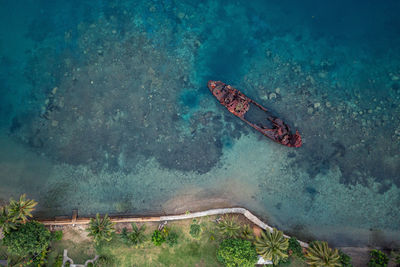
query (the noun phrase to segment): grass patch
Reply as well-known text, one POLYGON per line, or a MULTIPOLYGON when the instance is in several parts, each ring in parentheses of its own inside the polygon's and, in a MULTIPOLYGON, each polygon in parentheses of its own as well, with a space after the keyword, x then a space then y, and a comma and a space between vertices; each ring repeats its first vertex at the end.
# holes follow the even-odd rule
POLYGON ((304 260, 294 255, 293 255, 289 257, 289 261, 285 263, 282 263, 277 266, 281 267, 308 267, 308 266, 304 260))
POLYGON ((112 241, 101 244, 98 248, 98 254, 103 256, 108 259, 108 263, 112 266, 197 266, 222 266, 217 262, 216 255, 216 250, 219 242, 214 240, 209 240, 208 235, 203 235, 198 239, 194 239, 189 235, 191 221, 169 223, 170 231, 174 232, 178 235, 177 244, 170 246, 165 242, 160 246, 155 246, 150 239, 152 232, 156 229, 156 225, 151 226, 146 229, 147 240, 141 244, 136 246, 129 246, 124 243, 120 235, 115 234, 112 241))
POLYGON ((50 252, 48 255, 48 261, 47 266, 54 266, 56 260, 58 256, 63 254, 63 250, 66 249, 68 250, 68 256, 73 259, 75 263, 82 264, 87 260, 93 258, 96 253, 95 251, 94 244, 91 240, 87 239, 82 240, 79 232, 69 229, 68 231, 68 235, 64 236, 60 241, 55 241, 51 242, 50 247, 50 252))

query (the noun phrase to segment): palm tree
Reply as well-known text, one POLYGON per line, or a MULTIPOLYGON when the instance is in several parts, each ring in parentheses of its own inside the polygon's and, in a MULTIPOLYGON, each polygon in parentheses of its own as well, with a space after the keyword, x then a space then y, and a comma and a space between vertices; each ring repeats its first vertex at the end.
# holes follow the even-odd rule
POLYGON ((273 262, 274 266, 278 264, 281 260, 288 258, 287 250, 289 245, 288 239, 284 237, 282 232, 274 228, 272 232, 268 231, 261 231, 261 237, 257 237, 255 243, 257 253, 267 260, 271 260, 273 262))
POLYGON ((145 240, 145 236, 144 232, 146 228, 146 225, 143 225, 140 227, 137 226, 136 223, 132 223, 132 232, 126 232, 125 235, 129 243, 136 245, 141 243, 145 240))
POLYGON ((326 242, 314 241, 307 250, 305 256, 308 264, 313 267, 339 267, 343 265, 340 262, 340 258, 339 251, 336 249, 332 250, 332 249, 328 247, 328 243, 326 242))
POLYGON ((15 221, 21 220, 23 223, 27 221, 28 217, 32 217, 31 213, 34 209, 37 204, 37 202, 33 200, 27 199, 26 198, 26 194, 22 194, 24 195, 21 195, 19 201, 15 201, 15 200, 11 198, 10 201, 8 208, 10 217, 15 221))
POLYGON ((241 229, 241 238, 251 241, 254 240, 254 233, 252 228, 247 224, 241 229))
POLYGON ((241 233, 240 232, 240 228, 241 228, 239 224, 237 224, 233 218, 225 217, 219 222, 219 223, 217 226, 220 233, 222 235, 226 238, 239 238, 241 233))
POLYGON ((16 230, 18 221, 13 220, 13 219, 10 215, 6 207, 4 207, 1 209, 0 216, 0 227, 4 233, 8 233, 12 230, 16 230))
POLYGON ((95 219, 91 218, 89 225, 89 228, 86 230, 89 232, 88 236, 93 236, 96 244, 99 244, 99 242, 104 240, 109 242, 112 238, 112 234, 115 230, 114 227, 115 223, 112 223, 110 219, 107 214, 102 218, 99 217, 101 216, 97 213, 95 219))

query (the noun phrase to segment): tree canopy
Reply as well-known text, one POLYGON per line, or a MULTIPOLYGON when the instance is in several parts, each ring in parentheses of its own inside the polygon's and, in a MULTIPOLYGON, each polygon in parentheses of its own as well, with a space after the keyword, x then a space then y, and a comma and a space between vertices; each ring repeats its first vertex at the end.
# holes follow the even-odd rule
POLYGON ((250 241, 239 239, 225 239, 220 245, 217 252, 217 259, 226 266, 229 267, 241 266, 244 267, 253 267, 257 261, 257 254, 254 245, 250 241))
POLYGON ((8 247, 10 253, 16 254, 21 256, 31 254, 38 254, 47 249, 48 248, 51 237, 50 231, 44 227, 44 225, 36 221, 29 221, 24 224, 19 225, 16 229, 12 229, 8 232, 4 232, 3 244, 8 247))

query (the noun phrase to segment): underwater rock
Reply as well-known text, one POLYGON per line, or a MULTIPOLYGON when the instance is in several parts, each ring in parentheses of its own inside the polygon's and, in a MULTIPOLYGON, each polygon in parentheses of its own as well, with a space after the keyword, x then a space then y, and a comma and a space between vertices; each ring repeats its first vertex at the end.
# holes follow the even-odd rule
POLYGON ((391 80, 394 81, 398 81, 400 78, 400 77, 392 73, 388 74, 391 76, 391 80))
POLYGON ((277 98, 277 94, 275 93, 270 93, 269 96, 270 101, 272 99, 276 99, 277 98))
POLYGON ((186 15, 184 14, 186 13, 180 12, 178 14, 178 18, 182 20, 186 15))
POLYGON ((306 78, 307 82, 308 80, 313 86, 315 83, 315 79, 310 75, 309 74, 306 78))
POLYGON ((327 76, 327 72, 319 72, 318 75, 320 78, 326 78, 327 76))

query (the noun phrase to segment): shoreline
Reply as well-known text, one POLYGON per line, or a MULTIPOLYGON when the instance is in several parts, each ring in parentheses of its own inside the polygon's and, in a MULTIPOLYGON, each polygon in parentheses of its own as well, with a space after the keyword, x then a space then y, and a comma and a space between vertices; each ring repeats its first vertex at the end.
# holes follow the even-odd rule
MULTIPOLYGON (((190 219, 202 217, 215 215, 238 214, 242 215, 248 219, 248 220, 262 229, 272 231, 274 227, 272 227, 261 220, 247 209, 240 207, 235 207, 231 208, 210 209, 202 211, 194 212, 193 213, 189 212, 183 214, 175 215, 149 216, 144 216, 140 217, 134 216, 109 216, 112 222, 116 223, 143 222, 153 222, 172 221, 190 219)), ((76 211, 70 219, 37 220, 47 226, 52 227, 52 226, 83 225, 89 224, 91 218, 87 217, 78 218, 76 211)), ((309 246, 308 243, 300 240, 298 240, 301 246, 306 248, 309 246)), ((285 234, 283 235, 287 238, 291 237, 285 234)))

